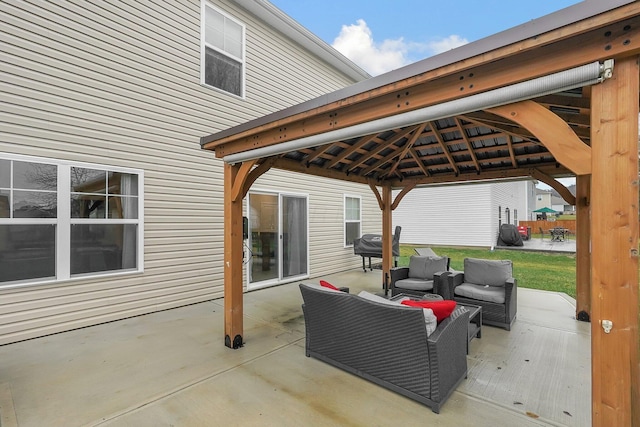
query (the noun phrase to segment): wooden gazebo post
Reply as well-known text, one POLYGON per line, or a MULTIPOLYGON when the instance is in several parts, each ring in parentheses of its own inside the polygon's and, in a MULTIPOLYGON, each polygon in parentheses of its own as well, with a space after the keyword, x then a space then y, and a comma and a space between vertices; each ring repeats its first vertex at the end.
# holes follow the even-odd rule
POLYGON ((236 349, 243 345, 243 297, 242 258, 242 194, 233 193, 234 184, 238 186, 238 180, 242 181, 243 177, 239 176, 240 166, 225 163, 224 170, 224 300, 225 346, 236 349))
POLYGON ((237 164, 224 164, 224 314, 225 346, 235 349, 242 347, 243 341, 243 227, 242 202, 252 184, 252 183, 272 166, 274 160, 265 160, 256 168, 257 160, 252 160, 237 164))
POLYGON ((594 426, 640 426, 640 379, 638 361, 638 140, 639 68, 636 56, 616 60, 613 77, 592 88, 591 127, 592 165, 591 200, 592 278, 591 301, 592 385, 592 422, 594 426))
POLYGON ((582 321, 590 321, 591 315, 591 226, 590 209, 589 205, 590 201, 590 191, 591 175, 581 175, 576 177, 576 319, 582 321))
POLYGON ((392 257, 393 259, 392 247, 392 190, 390 185, 385 185, 382 189, 382 199, 383 203, 382 216, 382 228, 383 246, 382 255, 383 261, 382 265, 383 275, 383 284, 386 292, 388 290, 390 277, 390 271, 392 267, 392 257))

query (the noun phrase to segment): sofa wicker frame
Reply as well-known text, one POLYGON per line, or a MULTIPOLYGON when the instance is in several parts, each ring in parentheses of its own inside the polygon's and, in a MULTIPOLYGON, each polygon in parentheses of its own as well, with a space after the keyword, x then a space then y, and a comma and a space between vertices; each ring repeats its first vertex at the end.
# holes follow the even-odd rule
POLYGON ((300 283, 303 302, 306 336, 305 350, 308 357, 313 357, 429 406, 436 414, 459 383, 467 377, 467 364, 466 353, 469 312, 462 308, 457 308, 450 317, 442 321, 431 335, 427 336, 422 309, 399 305, 395 306, 365 299, 356 295, 322 289, 300 283))

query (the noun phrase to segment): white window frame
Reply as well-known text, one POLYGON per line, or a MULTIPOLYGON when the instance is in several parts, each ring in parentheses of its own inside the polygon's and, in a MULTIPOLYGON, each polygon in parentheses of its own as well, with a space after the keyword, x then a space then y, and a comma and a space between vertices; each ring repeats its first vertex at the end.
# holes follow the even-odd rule
POLYGON ((359 227, 360 235, 362 234, 362 197, 358 195, 344 194, 343 197, 343 242, 344 248, 349 248, 353 247, 353 244, 347 246, 347 223, 358 223, 359 227), (359 199, 359 220, 351 220, 347 219, 347 198, 355 199, 359 199))
POLYGON ((56 242, 55 246, 56 262, 56 273, 55 277, 29 279, 13 282, 0 283, 0 289, 10 288, 79 280, 144 272, 144 170, 78 162, 73 162, 47 158, 0 153, 0 159, 34 163, 43 163, 57 166, 57 218, 0 218, 0 225, 30 225, 51 224, 56 225, 56 242), (71 197, 70 172, 72 167, 92 169, 138 175, 138 219, 116 219, 112 218, 98 219, 71 218, 71 197), (137 268, 130 269, 103 271, 92 273, 79 274, 71 276, 70 270, 71 236, 71 224, 137 224, 137 245, 136 250, 137 268))
POLYGON ((201 29, 200 74, 200 81, 203 86, 240 99, 245 99, 246 73, 246 27, 241 21, 216 7, 206 0, 201 0, 201 29), (240 95, 238 95, 212 85, 205 83, 205 48, 207 47, 236 61, 240 62, 241 66, 241 86, 240 95), (206 27, 205 23, 206 17, 206 8, 210 8, 224 17, 232 21, 240 26, 242 30, 242 57, 237 57, 225 51, 206 43, 205 35, 206 27))

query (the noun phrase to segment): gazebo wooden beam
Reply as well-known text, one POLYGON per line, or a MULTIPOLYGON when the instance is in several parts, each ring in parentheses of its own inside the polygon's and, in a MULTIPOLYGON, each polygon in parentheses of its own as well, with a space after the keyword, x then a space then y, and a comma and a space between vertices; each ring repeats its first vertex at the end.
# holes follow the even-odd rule
POLYGON ((548 185, 558 192, 563 199, 567 202, 567 204, 575 206, 576 204, 576 197, 563 185, 552 177, 540 171, 535 170, 532 177, 548 185))
POLYGON ((576 175, 585 175, 591 173, 591 148, 582 141, 565 122, 551 111, 532 101, 519 102, 489 109, 488 112, 508 118, 529 130, 538 138, 560 163, 569 169, 576 175))
POLYGON ((616 61, 613 77, 598 85, 593 86, 591 91, 592 109, 592 137, 591 218, 592 278, 591 301, 592 384, 592 422, 594 426, 640 426, 640 394, 638 284, 638 143, 639 83, 640 71, 636 57, 616 61))
POLYGON ((547 174, 552 173, 555 171, 560 174, 566 174, 570 172, 565 168, 546 167, 542 168, 520 168, 516 169, 510 168, 497 171, 485 171, 469 173, 462 173, 457 176, 450 174, 445 175, 415 178, 410 178, 402 180, 395 180, 391 183, 393 188, 402 188, 413 183, 417 186, 424 186, 433 185, 479 181, 498 180, 506 180, 529 179, 539 170, 547 174))

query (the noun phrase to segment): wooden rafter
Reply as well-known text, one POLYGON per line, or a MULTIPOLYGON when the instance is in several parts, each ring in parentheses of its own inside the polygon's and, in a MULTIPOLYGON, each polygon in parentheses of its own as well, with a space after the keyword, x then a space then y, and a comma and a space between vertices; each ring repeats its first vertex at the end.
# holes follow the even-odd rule
POLYGON ((429 177, 430 175, 429 171, 423 163, 419 155, 414 147, 410 148, 409 152, 414 159, 419 168, 426 177, 429 177))
POLYGON ((456 175, 459 173, 458 167, 457 166, 455 160, 451 154, 447 145, 437 127, 436 122, 428 122, 434 135, 442 149, 456 175))
POLYGON ((360 138, 357 143, 353 144, 350 148, 344 150, 325 166, 328 168, 333 168, 339 163, 347 157, 352 154, 359 150, 367 144, 377 138, 377 134, 371 134, 360 138))
POLYGON ((303 160, 304 161, 308 163, 310 163, 319 157, 325 154, 328 150, 332 148, 332 144, 328 144, 321 147, 317 147, 312 153, 306 156, 303 160))
POLYGON ((352 163, 348 168, 349 171, 352 171, 359 166, 364 163, 368 160, 374 157, 379 153, 385 149, 388 148, 409 135, 414 131, 416 127, 411 127, 406 129, 405 129, 398 132, 392 137, 388 140, 381 143, 377 147, 373 149, 366 155, 361 156, 358 160, 352 163))
POLYGON ((391 174, 395 173, 402 160, 407 156, 407 154, 424 131, 426 126, 426 123, 419 126, 417 130, 413 133, 407 144, 403 147, 402 151, 398 157, 397 161, 393 164, 387 175, 391 175, 391 174))
POLYGON ((507 140, 507 144, 509 152, 509 153, 513 167, 516 168, 518 165, 515 154, 513 146, 513 142, 512 138, 509 134, 506 138, 507 140))
POLYGON ((470 155, 475 166, 477 171, 482 171, 476 155, 473 145, 468 136, 460 118, 456 116, 455 121, 458 128, 459 132, 467 146, 467 149, 470 155))
MULTIPOLYGON (((426 125, 427 124, 422 124, 412 129, 411 135, 405 145, 397 148, 389 154, 372 165, 362 171, 361 174, 365 176, 389 162, 395 158, 398 158, 398 162, 396 164, 403 158, 407 151, 415 142, 420 136, 426 125)), ((385 174, 392 174, 395 170, 395 168, 385 174)))

